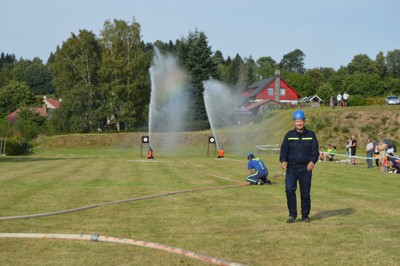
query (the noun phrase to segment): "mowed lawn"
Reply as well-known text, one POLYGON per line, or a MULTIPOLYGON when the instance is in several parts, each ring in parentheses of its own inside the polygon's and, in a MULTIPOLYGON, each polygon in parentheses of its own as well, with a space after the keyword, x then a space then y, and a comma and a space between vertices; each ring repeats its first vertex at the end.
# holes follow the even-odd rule
MULTIPOLYGON (((269 168, 272 186, 253 186, 243 185, 246 170, 246 150, 241 156, 229 154, 227 149, 225 160, 210 157, 202 150, 196 155, 192 152, 185 156, 155 156, 155 160, 146 160, 137 149, 107 149, 72 148, 68 149, 40 149, 30 156, 0 157, 0 217, 26 215, 53 212, 104 203, 181 191, 186 192, 136 201, 130 201, 79 211, 35 218, 0 221, 0 233, 98 234, 105 236, 147 241, 180 248, 233 262, 251 265, 398 265, 400 260, 400 175, 383 173, 375 169, 367 169, 365 164, 349 166, 339 162, 318 163, 313 174, 311 223, 296 222, 292 224, 286 224, 287 213, 283 173, 279 166, 278 154, 259 154, 269 168)), ((112 243, 48 239, 0 238, 0 265, 210 265, 210 263, 156 249, 145 247, 112 243)))

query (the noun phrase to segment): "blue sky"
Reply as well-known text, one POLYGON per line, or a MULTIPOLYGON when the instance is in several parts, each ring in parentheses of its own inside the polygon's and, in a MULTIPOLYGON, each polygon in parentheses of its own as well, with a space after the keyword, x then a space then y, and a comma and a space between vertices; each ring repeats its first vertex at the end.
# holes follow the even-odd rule
POLYGON ((302 50, 305 54, 305 68, 324 67, 332 67, 336 69, 342 65, 346 65, 358 54, 367 54, 373 61, 380 50, 386 55, 388 51, 400 49, 400 36, 399 32, 400 20, 400 1, 394 0, 250 0, 243 1, 233 0, 64 0, 0 0, 1 13, 0 18, 0 52, 16 54, 17 58, 32 59, 37 56, 46 62, 50 53, 80 29, 90 30, 98 36, 106 20, 121 20, 130 21, 134 18, 142 26, 142 37, 144 42, 152 42, 159 40, 166 42, 188 36, 189 32, 197 29, 205 33, 213 51, 220 50, 226 59, 228 55, 233 57, 238 53, 242 58, 251 56, 256 60, 262 56, 270 56, 278 63, 284 55, 296 49, 302 50))

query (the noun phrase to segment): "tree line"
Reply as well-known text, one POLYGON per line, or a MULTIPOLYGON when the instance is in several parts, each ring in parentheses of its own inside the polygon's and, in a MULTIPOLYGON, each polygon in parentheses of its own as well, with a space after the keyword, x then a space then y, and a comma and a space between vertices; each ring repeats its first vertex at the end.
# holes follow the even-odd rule
POLYGON ((182 66, 190 75, 190 87, 189 91, 192 109, 190 130, 198 130, 207 128, 208 124, 203 97, 203 82, 211 77, 227 84, 236 93, 256 81, 273 76, 276 69, 280 69, 282 77, 303 96, 317 95, 326 102, 332 96, 345 91, 351 95, 350 103, 354 105, 377 104, 386 94, 400 94, 400 50, 396 49, 385 53, 379 52, 374 60, 363 54, 355 55, 352 61, 336 70, 330 67, 308 69, 304 67, 305 54, 299 49, 286 53, 279 62, 266 55, 255 60, 251 57, 243 58, 238 54, 234 57, 225 58, 220 50, 212 51, 205 33, 196 29, 187 36, 174 41, 146 43, 141 39, 141 25, 133 19, 132 21, 116 20, 105 22, 98 37, 90 30, 83 29, 73 34, 50 54, 46 64, 39 57, 32 60, 18 59, 14 55, 2 52, 0 58, 0 135, 16 135, 31 138, 38 134, 78 133, 104 131, 133 131, 146 130, 147 125, 151 87, 149 71, 152 61, 154 49, 158 48, 162 53, 169 53, 177 57, 182 66), (63 100, 59 108, 45 121, 28 111, 32 107, 42 105, 43 95, 63 100), (24 111, 14 128, 8 126, 6 116, 18 108, 24 111))

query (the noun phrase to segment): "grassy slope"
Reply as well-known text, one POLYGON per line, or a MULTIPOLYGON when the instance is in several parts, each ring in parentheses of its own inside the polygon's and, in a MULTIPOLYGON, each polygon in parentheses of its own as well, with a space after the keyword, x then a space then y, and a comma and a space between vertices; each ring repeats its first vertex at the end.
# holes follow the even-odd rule
MULTIPOLYGON (((106 206, 84 211, 40 218, 0 222, 1 232, 75 233, 96 234, 149 241, 178 247, 250 265, 287 265, 295 263, 309 265, 394 265, 399 262, 400 234, 400 201, 398 197, 399 175, 381 173, 375 169, 366 169, 365 164, 353 167, 338 163, 318 163, 313 175, 311 224, 298 222, 288 226, 285 222, 287 214, 284 191, 284 181, 276 154, 259 152, 268 165, 274 186, 240 186, 236 188, 200 191, 141 201, 106 206)), ((290 117, 292 111, 288 110, 277 114, 259 124, 237 128, 221 130, 219 139, 226 145, 227 155, 225 161, 206 156, 208 132, 184 134, 184 142, 187 146, 178 157, 156 152, 156 161, 147 161, 140 157, 140 134, 106 134, 57 136, 42 139, 32 156, 0 158, 2 173, 0 177, 0 216, 19 215, 61 210, 99 203, 187 189, 206 188, 236 184, 228 178, 241 182, 246 172, 244 154, 259 144, 279 143, 284 132, 293 126, 290 117)), ((126 245, 49 240, 13 239, 0 239, 0 265, 78 265, 112 264, 112 265, 208 265, 201 262, 161 251, 126 245)), ((332 126, 318 126, 318 135, 321 142, 340 143, 348 135, 339 128, 347 126, 363 141, 361 129, 363 120, 352 117, 373 117, 375 112, 381 116, 397 117, 398 109, 384 107, 368 110, 353 108, 336 110, 322 109, 306 110, 310 126, 315 130, 319 121, 331 116, 332 126), (329 132, 337 132, 328 138, 329 132)), ((387 120, 384 129, 391 133, 390 124, 387 120)))
MULTIPOLYGON (((330 143, 337 146, 338 150, 342 151, 349 136, 354 133, 361 149, 365 147, 367 138, 392 138, 400 147, 400 106, 369 106, 367 107, 352 107, 331 109, 326 107, 305 109, 307 120, 307 127, 316 132, 321 146, 326 146, 330 143)), ((250 125, 243 125, 222 129, 216 129, 216 134, 220 145, 224 145, 227 150, 232 149, 237 155, 247 149, 254 149, 255 145, 266 144, 281 144, 283 134, 294 126, 291 119, 293 109, 284 111, 271 111, 262 122, 250 125)), ((107 147, 130 148, 141 150, 141 136, 148 133, 126 133, 100 134, 85 134, 45 137, 38 140, 39 147, 107 147)), ((207 139, 213 133, 209 130, 204 132, 182 133, 180 143, 184 149, 191 150, 201 149, 207 151, 207 139)), ((156 133, 154 138, 158 138, 156 133)))

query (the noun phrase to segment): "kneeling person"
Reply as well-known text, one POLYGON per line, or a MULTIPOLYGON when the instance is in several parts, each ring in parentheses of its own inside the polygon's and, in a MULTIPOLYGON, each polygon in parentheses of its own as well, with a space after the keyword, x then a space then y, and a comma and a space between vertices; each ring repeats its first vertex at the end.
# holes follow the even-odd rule
POLYGON ((262 185, 266 183, 271 185, 271 181, 267 179, 268 174, 268 170, 264 162, 259 158, 255 158, 253 154, 249 153, 247 157, 248 161, 248 165, 249 175, 244 179, 249 182, 250 182, 251 185, 262 185))

